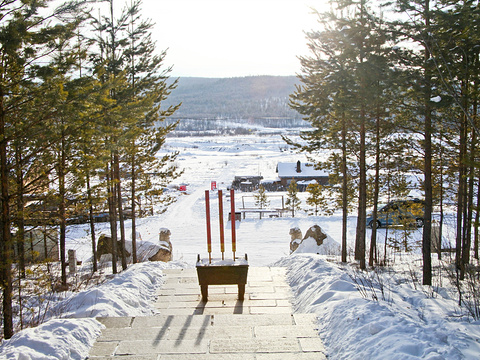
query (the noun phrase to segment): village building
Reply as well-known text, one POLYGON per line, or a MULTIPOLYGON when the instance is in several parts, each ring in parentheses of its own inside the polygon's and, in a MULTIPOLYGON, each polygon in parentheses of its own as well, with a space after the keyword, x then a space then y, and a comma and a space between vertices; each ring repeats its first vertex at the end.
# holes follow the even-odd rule
POLYGON ((232 187, 234 190, 238 190, 246 192, 249 192, 257 190, 263 177, 264 176, 235 176, 234 180, 232 183, 232 187))
POLYGON ((322 185, 328 185, 329 175, 325 170, 321 170, 315 169, 314 164, 298 162, 279 162, 277 165, 277 171, 279 180, 282 186, 287 187, 294 178, 300 191, 305 191, 308 184, 316 182, 322 185))

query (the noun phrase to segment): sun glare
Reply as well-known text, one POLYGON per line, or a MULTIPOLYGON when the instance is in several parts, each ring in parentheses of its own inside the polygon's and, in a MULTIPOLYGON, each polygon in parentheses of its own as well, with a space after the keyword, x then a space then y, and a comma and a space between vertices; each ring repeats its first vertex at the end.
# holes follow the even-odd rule
POLYGON ((173 76, 184 76, 226 77, 256 75, 294 75, 300 70, 297 56, 306 54, 307 50, 304 32, 315 28, 316 16, 312 14, 311 7, 321 10, 322 1, 274 0, 201 0, 144 0, 143 4, 144 14, 156 23, 153 34, 159 49, 168 49, 166 63, 173 66, 173 76))

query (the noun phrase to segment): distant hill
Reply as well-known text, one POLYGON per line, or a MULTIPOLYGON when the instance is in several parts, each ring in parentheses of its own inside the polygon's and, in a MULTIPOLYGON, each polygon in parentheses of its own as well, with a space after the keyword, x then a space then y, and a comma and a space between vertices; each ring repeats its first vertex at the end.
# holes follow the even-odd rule
POLYGON ((163 104, 170 105, 182 103, 181 108, 175 113, 174 118, 187 119, 259 119, 280 118, 301 119, 300 115, 288 107, 289 95, 295 91, 295 84, 299 83, 296 76, 252 76, 250 77, 224 78, 208 78, 186 77, 180 78, 177 87, 163 104))

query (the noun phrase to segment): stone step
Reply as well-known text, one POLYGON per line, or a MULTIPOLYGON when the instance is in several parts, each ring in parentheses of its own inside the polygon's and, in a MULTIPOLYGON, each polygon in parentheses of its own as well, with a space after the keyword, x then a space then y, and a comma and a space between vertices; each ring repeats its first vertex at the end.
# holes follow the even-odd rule
POLYGON ((323 344, 315 329, 315 316, 311 314, 293 314, 290 302, 291 292, 285 280, 285 270, 280 268, 250 268, 244 301, 238 301, 236 286, 210 286, 208 302, 202 302, 195 269, 177 269, 165 271, 165 284, 159 292, 155 307, 159 314, 154 316, 138 317, 98 318, 106 327, 90 352, 89 359, 122 359, 126 360, 193 359, 214 359, 230 360, 243 359, 260 360, 283 359, 326 359, 323 344))

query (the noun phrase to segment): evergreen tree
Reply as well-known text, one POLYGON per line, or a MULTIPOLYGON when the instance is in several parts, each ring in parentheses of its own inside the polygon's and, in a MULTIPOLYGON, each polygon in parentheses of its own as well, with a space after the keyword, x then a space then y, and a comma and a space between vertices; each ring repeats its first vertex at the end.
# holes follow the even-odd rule
MULTIPOLYGON (((163 190, 169 181, 180 174, 173 164, 178 154, 173 153, 160 158, 156 157, 157 152, 164 145, 166 135, 175 129, 177 122, 159 127, 162 123, 178 109, 180 105, 161 107, 162 103, 177 85, 177 80, 167 84, 170 68, 162 69, 163 62, 166 52, 155 55, 155 46, 151 38, 151 30, 153 26, 150 20, 141 20, 140 15, 141 1, 136 0, 128 7, 129 22, 127 30, 128 45, 125 49, 125 64, 130 83, 130 92, 131 100, 135 100, 138 104, 138 111, 137 121, 128 128, 128 139, 129 145, 126 146, 126 157, 130 166, 131 178, 132 243, 133 253, 133 262, 136 263, 136 216, 137 182, 145 171, 153 172, 160 182, 163 190)), ((162 189, 153 189, 150 182, 149 189, 150 193, 161 194, 162 189)), ((165 207, 173 200, 164 196, 162 200, 165 207)))
MULTIPOLYGON (((44 82, 40 77, 51 71, 47 58, 58 44, 56 40, 71 32, 77 22, 66 15, 76 8, 75 4, 68 4, 59 8, 50 16, 39 16, 40 9, 46 6, 47 2, 23 2, 13 0, 0 4, 0 12, 2 19, 2 23, 0 27, 0 48, 1 54, 0 79, 0 138, 0 162, 1 212, 0 263, 3 295, 4 338, 10 338, 13 334, 12 307, 12 281, 11 268, 12 256, 11 219, 10 202, 12 195, 9 183, 10 166, 9 159, 12 139, 21 138, 27 133, 40 128, 39 124, 46 125, 46 121, 53 111, 53 106, 49 102, 48 94, 55 85, 44 82), (44 112, 37 112, 38 116, 27 119, 17 126, 12 126, 16 119, 14 114, 20 107, 24 108, 43 97, 44 112), (55 15, 57 22, 53 26, 49 20, 55 15)), ((56 141, 44 136, 42 149, 56 141)), ((31 161, 34 153, 22 157, 21 161, 25 163, 31 161)), ((20 162, 17 169, 21 169, 20 162)))
POLYGON ((312 183, 314 184, 309 184, 307 187, 307 191, 309 195, 306 201, 308 205, 316 207, 315 208, 315 216, 319 215, 318 214, 318 207, 323 205, 325 201, 324 197, 322 195, 322 187, 321 185, 317 183, 312 183))
POLYGON ((432 44, 432 51, 436 66, 442 80, 443 90, 440 101, 433 104, 435 110, 445 112, 446 105, 454 111, 448 112, 448 124, 442 125, 442 134, 450 139, 450 145, 457 149, 458 182, 457 203, 456 265, 460 272, 460 279, 464 278, 466 267, 470 262, 472 224, 475 225, 475 236, 477 244, 474 248, 478 248, 478 221, 474 222, 473 218, 476 186, 478 186, 475 179, 478 175, 478 168, 475 164, 477 158, 478 138, 479 64, 479 13, 478 4, 473 1, 450 1, 446 0, 441 2, 431 11, 435 16, 432 44))
POLYGON ((292 179, 289 185, 287 192, 287 198, 286 202, 287 208, 289 208, 292 212, 292 217, 295 217, 295 213, 296 211, 301 209, 300 205, 301 203, 299 198, 298 197, 298 189, 296 181, 292 179))
POLYGON ((285 139, 289 143, 312 155, 317 152, 322 152, 326 149, 341 149, 341 157, 333 152, 327 164, 316 162, 316 166, 329 168, 332 172, 332 181, 337 180, 341 183, 341 198, 338 202, 342 209, 342 261, 346 261, 347 247, 347 219, 349 208, 349 195, 352 188, 350 181, 352 179, 351 172, 354 166, 349 161, 357 151, 353 138, 354 130, 353 125, 349 119, 349 108, 354 98, 353 90, 354 86, 353 72, 349 64, 349 56, 345 45, 350 43, 343 32, 349 28, 334 13, 318 14, 323 31, 313 31, 307 34, 312 56, 300 58, 303 73, 298 76, 303 86, 298 86, 295 92, 291 97, 291 107, 303 115, 305 119, 312 124, 313 130, 301 133, 301 138, 306 141, 306 145, 299 145, 285 139))
MULTIPOLYGON (((341 151, 340 163, 337 162, 337 169, 341 169, 343 222, 342 228, 342 260, 346 262, 346 227, 350 179, 354 176, 357 180, 358 214, 355 247, 356 259, 360 261, 361 268, 365 268, 365 237, 367 193, 367 156, 369 133, 375 120, 379 125, 385 116, 388 103, 382 93, 388 86, 387 82, 390 65, 385 55, 388 51, 386 32, 364 0, 357 3, 348 1, 338 2, 336 11, 324 14, 320 17, 323 30, 309 34, 309 45, 313 53, 311 57, 301 58, 303 75, 299 76, 303 84, 292 97, 292 107, 307 116, 307 120, 313 124, 314 130, 302 135, 310 144, 301 148, 309 152, 328 149, 341 151)), ((340 157, 335 155, 329 159, 337 159, 340 157)))
POLYGON ((431 251, 431 228, 433 204, 432 179, 432 135, 435 131, 434 126, 434 112, 432 98, 434 98, 434 89, 438 88, 434 58, 432 56, 434 26, 430 0, 422 0, 408 1, 398 0, 397 5, 400 11, 409 13, 420 20, 416 23, 409 20, 399 25, 399 33, 403 34, 409 41, 413 41, 421 47, 422 51, 412 51, 399 49, 398 53, 403 65, 407 64, 409 78, 405 86, 403 106, 399 109, 405 125, 414 131, 419 132, 424 136, 421 142, 423 157, 423 169, 424 180, 423 185, 425 197, 425 209, 422 248, 423 260, 423 284, 431 286, 432 278, 431 251))
MULTIPOLYGON (((133 259, 136 263, 136 209, 140 187, 138 182, 149 174, 155 174, 160 181, 158 185, 163 187, 180 173, 173 163, 178 154, 174 153, 156 159, 157 152, 164 144, 166 135, 175 128, 176 123, 163 126, 158 126, 176 111, 180 105, 161 108, 161 104, 176 86, 177 82, 167 83, 170 69, 162 69, 165 52, 156 55, 150 32, 153 23, 140 19, 141 1, 136 1, 128 5, 117 18, 113 16, 114 0, 109 0, 110 15, 94 21, 94 25, 98 32, 97 43, 107 51, 98 53, 96 61, 100 69, 97 76, 111 82, 110 98, 113 103, 103 119, 110 135, 106 140, 111 152, 110 175, 110 203, 112 240, 116 237, 116 219, 118 214, 121 243, 125 244, 123 205, 125 182, 120 173, 121 165, 131 174, 130 189, 130 199, 132 218, 132 233, 133 259), (107 37, 103 37, 103 29, 107 30, 107 37)), ((158 197, 162 192, 161 188, 153 189, 149 178, 143 184, 149 186, 144 190, 158 197)), ((126 269, 124 246, 122 246, 122 267, 126 269)), ((167 206, 171 198, 164 197, 167 206)))
MULTIPOLYGON (((266 192, 265 187, 262 185, 260 185, 258 190, 257 193, 254 194, 255 204, 257 206, 261 209, 262 209, 268 206, 270 202, 269 201, 266 192)), ((262 214, 260 211, 260 219, 262 218, 262 214)))

